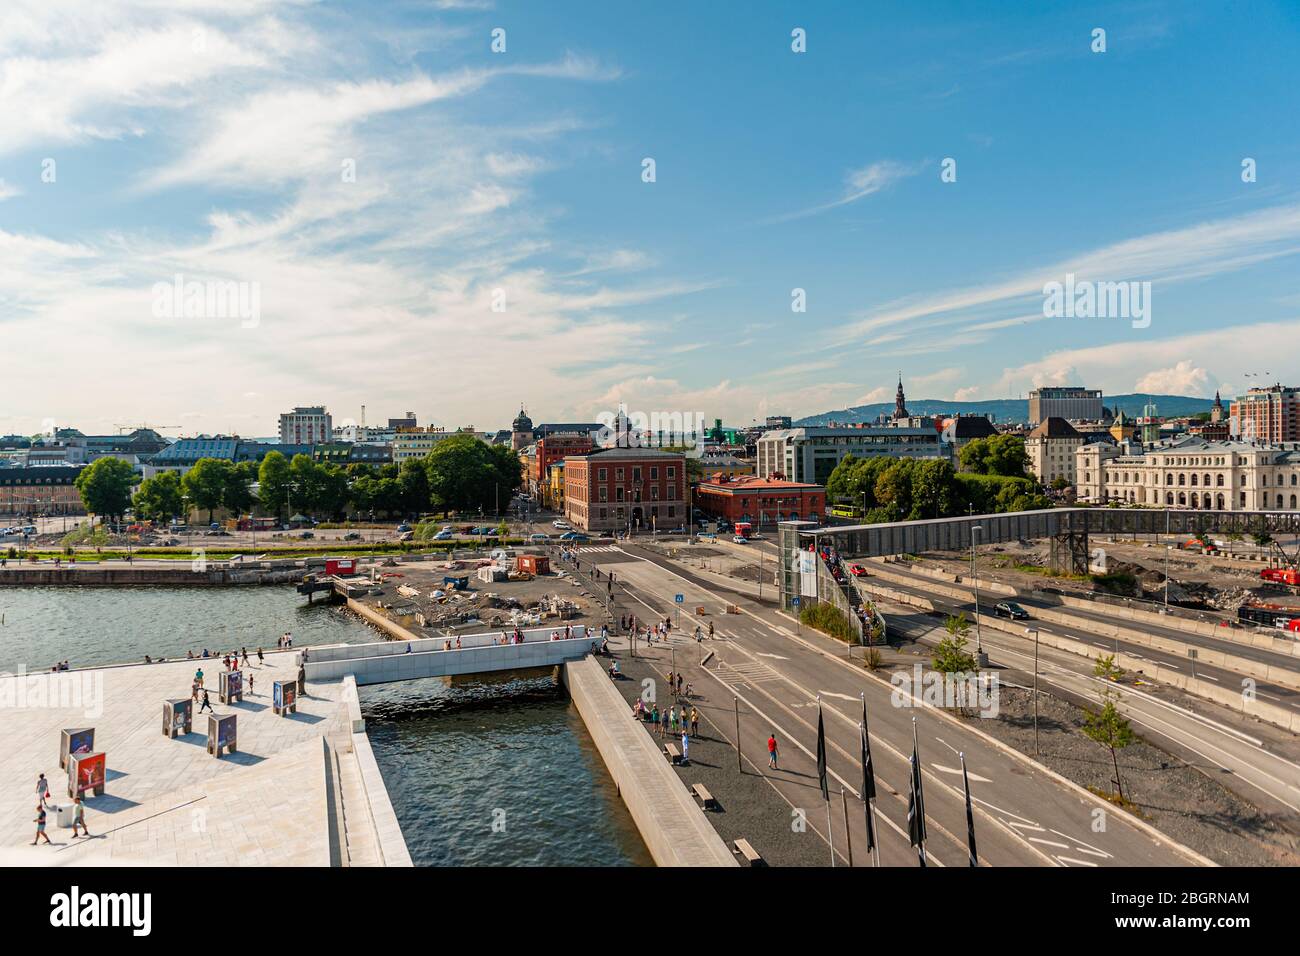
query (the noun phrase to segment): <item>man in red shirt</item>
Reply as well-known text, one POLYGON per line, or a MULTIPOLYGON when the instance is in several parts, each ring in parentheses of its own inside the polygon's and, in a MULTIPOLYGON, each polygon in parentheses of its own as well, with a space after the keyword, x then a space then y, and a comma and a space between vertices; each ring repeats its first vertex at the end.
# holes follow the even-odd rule
POLYGON ((769 756, 769 767, 773 769, 777 769, 778 753, 778 748, 776 739, 773 732, 768 738, 767 745, 769 756))

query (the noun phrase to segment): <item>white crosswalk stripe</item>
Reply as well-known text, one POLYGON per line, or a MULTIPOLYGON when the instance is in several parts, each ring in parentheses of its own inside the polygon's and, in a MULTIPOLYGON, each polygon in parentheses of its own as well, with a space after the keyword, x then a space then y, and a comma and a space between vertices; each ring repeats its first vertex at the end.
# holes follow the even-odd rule
POLYGON ((780 674, 767 665, 760 662, 747 662, 733 665, 725 662, 720 667, 734 674, 746 683, 754 684, 782 679, 780 674))
POLYGON ((592 552, 603 553, 617 552, 621 553, 622 549, 616 545, 606 545, 604 546, 583 546, 576 549, 579 553, 588 553, 592 552))

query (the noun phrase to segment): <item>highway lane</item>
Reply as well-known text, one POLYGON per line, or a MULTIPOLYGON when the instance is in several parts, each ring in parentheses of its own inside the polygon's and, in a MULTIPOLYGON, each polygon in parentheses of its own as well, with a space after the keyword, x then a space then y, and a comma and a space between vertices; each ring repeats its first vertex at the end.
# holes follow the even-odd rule
MULTIPOLYGON (((980 612, 986 621, 993 616, 996 603, 1012 599, 1031 613, 1031 620, 1020 623, 1040 628, 1041 632, 1059 634, 1097 648, 1099 654, 1118 651, 1190 675, 1193 664, 1187 657, 1130 641, 1103 636, 1090 629, 1089 624, 1122 624, 1135 630, 1153 630, 1145 623, 1107 619, 1103 612, 1082 611, 1034 601, 1018 596, 1013 599, 981 594, 980 612), (1069 616, 1078 623, 1067 625, 1032 620, 1033 610, 1046 607, 1069 616)), ((900 569, 899 565, 890 565, 889 574, 909 578, 911 583, 905 584, 882 578, 880 584, 930 600, 954 613, 964 611, 969 617, 975 613, 974 600, 960 601, 935 592, 933 579, 900 569)), ((1300 691, 1257 678, 1251 678, 1255 683, 1255 692, 1265 700, 1300 711, 1300 691)), ((1242 689, 1244 675, 1229 668, 1196 661, 1195 676, 1233 688, 1242 689)), ((1226 642, 1214 642, 1212 638, 1196 637, 1201 646, 1223 651, 1226 642)), ((1300 670, 1300 660, 1274 654, 1274 658, 1300 670)), ((1183 640, 1194 636, 1170 631, 1162 636, 1183 640)), ((943 583, 944 587, 956 588, 970 594, 972 589, 963 584, 943 583)), ((873 579, 869 577, 859 581, 869 587, 873 579)), ((983 628, 985 635, 992 629, 983 628)))
POLYGON ((978 732, 977 721, 961 722, 929 707, 892 706, 890 684, 841 659, 843 646, 818 635, 796 635, 786 620, 744 598, 715 590, 657 555, 643 554, 629 546, 627 555, 596 552, 581 556, 613 568, 620 582, 659 616, 672 614, 674 593, 684 594, 684 607, 706 606, 727 639, 714 642, 715 661, 709 676, 744 698, 748 705, 782 723, 789 734, 810 752, 815 739, 817 696, 821 697, 830 749, 829 764, 851 795, 856 793, 860 695, 865 693, 870 713, 873 748, 883 781, 901 798, 880 800, 880 810, 898 826, 905 826, 907 758, 911 751, 913 717, 917 718, 926 783, 932 852, 945 865, 965 864, 965 824, 957 752, 965 752, 971 770, 981 854, 993 865, 1187 865, 1194 858, 1088 795, 978 732), (742 615, 719 615, 727 602, 742 606, 742 615), (1104 833, 1093 830, 1097 820, 1105 820, 1104 833))
MULTIPOLYGON (((1232 715, 1209 703, 1202 704, 1203 714, 1134 687, 1102 681, 1092 676, 1093 660, 1040 644, 1040 679, 1050 686, 1091 704, 1098 700, 1103 687, 1120 692, 1120 707, 1148 738, 1202 768, 1226 770, 1247 786, 1236 788, 1267 809, 1300 814, 1300 765, 1250 733, 1250 727, 1232 715)), ((992 662, 1015 670, 1027 681, 1032 674, 1032 638, 984 628, 983 645, 992 662)), ((911 575, 914 583, 880 582, 892 589, 928 599, 944 612, 972 611, 974 606, 933 593, 925 576, 911 575)), ((926 621, 915 609, 907 609, 903 614, 886 612, 894 627, 901 628, 910 638, 936 640, 943 637, 943 627, 926 621)), ((1040 628, 1045 633, 1058 633, 1097 647, 1099 656, 1114 650, 1114 640, 1099 638, 1082 627, 1074 628, 1048 624, 1040 628)), ((1197 676, 1219 678, 1226 683, 1240 681, 1239 675, 1198 664, 1197 676)), ((1162 653, 1121 641, 1118 648, 1125 653, 1157 660, 1162 653)), ((1260 693, 1290 699, 1294 692, 1260 683, 1260 693)), ((873 578, 862 581, 869 589, 873 578)), ((992 609, 980 602, 986 613, 992 609)))

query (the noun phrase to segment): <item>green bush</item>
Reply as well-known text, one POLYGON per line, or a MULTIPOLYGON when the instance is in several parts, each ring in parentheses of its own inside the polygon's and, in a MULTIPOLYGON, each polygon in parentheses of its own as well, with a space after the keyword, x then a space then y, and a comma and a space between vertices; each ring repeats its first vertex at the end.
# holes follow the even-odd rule
POLYGON ((858 636, 849 619, 845 614, 832 604, 822 602, 801 609, 800 616, 801 622, 834 638, 849 643, 857 643, 858 636))

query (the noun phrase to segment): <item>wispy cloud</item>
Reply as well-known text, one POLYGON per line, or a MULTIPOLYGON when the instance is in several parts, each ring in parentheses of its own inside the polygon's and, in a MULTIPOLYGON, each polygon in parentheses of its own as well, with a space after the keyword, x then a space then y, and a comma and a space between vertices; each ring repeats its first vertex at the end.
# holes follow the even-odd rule
POLYGON ((907 164, 890 160, 883 160, 850 171, 846 174, 843 194, 838 199, 775 217, 765 221, 768 225, 817 215, 833 209, 852 204, 889 188, 898 182, 919 173, 923 167, 918 163, 907 164))

